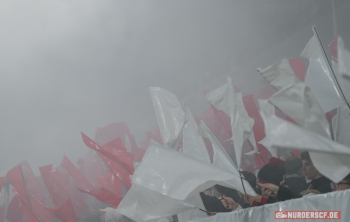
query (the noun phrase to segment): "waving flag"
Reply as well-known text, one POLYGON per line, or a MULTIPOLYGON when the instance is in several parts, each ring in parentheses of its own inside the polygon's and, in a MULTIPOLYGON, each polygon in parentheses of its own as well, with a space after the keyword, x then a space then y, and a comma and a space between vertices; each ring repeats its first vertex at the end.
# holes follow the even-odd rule
POLYGON ((210 163, 210 158, 206 147, 202 137, 197 133, 198 129, 197 123, 196 122, 192 114, 188 108, 186 106, 186 116, 188 120, 184 127, 183 134, 183 153, 185 154, 193 157, 207 162, 210 163))
POLYGON ((72 204, 69 198, 67 201, 66 201, 60 206, 56 208, 46 207, 47 210, 52 213, 53 216, 57 219, 61 221, 68 222, 77 222, 74 212, 72 204))
POLYGON ((50 174, 52 169, 52 164, 44 166, 43 167, 39 167, 39 171, 40 171, 42 177, 48 191, 53 203, 54 203, 55 206, 58 206, 61 202, 60 196, 56 193, 54 186, 50 178, 50 174))
POLYGON ((150 87, 150 92, 153 104, 156 114, 161 133, 164 145, 170 148, 177 149, 179 143, 181 139, 181 134, 184 126, 185 120, 185 114, 181 105, 176 96, 172 93, 168 91, 161 88, 155 87, 150 87))
POLYGON ((102 187, 112 192, 116 195, 120 197, 123 196, 122 191, 122 185, 119 179, 111 172, 109 172, 109 173, 96 178, 96 180, 100 185, 102 187))
POLYGON ((42 222, 51 222, 53 218, 51 214, 47 211, 43 205, 31 195, 30 194, 30 199, 31 203, 32 211, 42 222))
POLYGON ((112 192, 102 187, 102 188, 94 190, 88 191, 83 190, 78 188, 78 190, 84 193, 86 193, 94 197, 100 201, 104 203, 111 204, 114 208, 118 207, 119 204, 123 198, 124 197, 118 196, 112 192))
POLYGON ((343 105, 344 103, 341 97, 340 93, 332 76, 331 71, 328 67, 321 50, 318 44, 315 34, 309 41, 302 52, 301 56, 309 60, 309 65, 307 73, 305 79, 305 83, 310 89, 314 95, 316 99, 325 113, 330 111, 343 105))

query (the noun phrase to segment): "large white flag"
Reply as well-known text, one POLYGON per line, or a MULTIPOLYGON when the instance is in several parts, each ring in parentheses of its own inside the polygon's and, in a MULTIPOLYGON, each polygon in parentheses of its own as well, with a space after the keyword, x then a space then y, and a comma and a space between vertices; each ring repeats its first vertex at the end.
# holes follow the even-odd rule
POLYGON ((348 107, 349 106, 338 107, 336 116, 332 117, 335 119, 335 123, 333 126, 334 135, 334 139, 335 141, 344 145, 348 147, 350 147, 350 135, 349 137, 350 129, 350 111, 348 107))
POLYGON ((278 108, 296 122, 302 127, 308 129, 321 135, 326 137, 331 138, 330 130, 328 121, 325 116, 325 115, 320 106, 317 102, 313 94, 307 86, 302 82, 300 82, 293 85, 288 86, 279 91, 274 94, 269 98, 269 102, 278 108))
POLYGON ((339 65, 339 74, 349 78, 350 80, 350 52, 345 48, 343 40, 339 35, 337 42, 338 63, 339 65))
POLYGON ((336 85, 333 79, 331 72, 328 68, 327 63, 324 59, 320 48, 315 35, 309 41, 302 52, 301 56, 309 60, 309 65, 307 73, 305 79, 305 83, 311 90, 325 113, 330 111, 343 105, 344 103, 336 85))
POLYGON ((262 113, 262 116, 264 120, 266 134, 270 140, 270 145, 279 148, 300 150, 309 151, 310 157, 314 165, 319 172, 328 178, 337 183, 350 173, 350 148, 338 143, 334 142, 330 139, 321 135, 293 124, 276 116, 272 116, 268 117, 262 113))
MULTIPOLYGON (((268 100, 264 100, 260 99, 258 101, 260 109, 260 113, 261 112, 266 116, 270 116, 275 115, 275 108, 274 106, 270 104, 268 100)), ((273 157, 278 157, 277 153, 277 149, 276 148, 269 145, 270 144, 269 139, 266 134, 265 136, 261 141, 257 142, 267 148, 273 157)))
POLYGON ((295 75, 290 64, 288 59, 284 58, 269 67, 268 67, 263 70, 259 71, 260 73, 266 81, 270 83, 276 90, 279 90, 287 86, 295 83, 300 82, 299 78, 295 75))
POLYGON ((207 100, 216 108, 223 111, 230 117, 231 121, 232 133, 232 137, 234 144, 237 161, 237 167, 240 168, 243 145, 247 140, 249 138, 251 138, 250 142, 254 145, 254 153, 258 153, 255 142, 255 137, 250 135, 254 133, 252 130, 254 123, 254 119, 250 118, 244 106, 241 93, 235 94, 231 77, 227 77, 227 83, 216 89, 210 92, 206 95, 207 100))
POLYGON ((186 116, 188 121, 185 125, 183 131, 183 153, 185 154, 204 161, 211 163, 209 155, 207 149, 203 140, 202 136, 197 133, 198 129, 198 127, 194 118, 192 114, 188 108, 186 106, 186 116))
POLYGON ((165 146, 171 148, 176 149, 181 139, 182 132, 185 121, 185 114, 181 105, 176 96, 172 93, 168 91, 161 88, 155 87, 150 87, 150 92, 153 104, 156 114, 161 133, 162 139, 165 146))

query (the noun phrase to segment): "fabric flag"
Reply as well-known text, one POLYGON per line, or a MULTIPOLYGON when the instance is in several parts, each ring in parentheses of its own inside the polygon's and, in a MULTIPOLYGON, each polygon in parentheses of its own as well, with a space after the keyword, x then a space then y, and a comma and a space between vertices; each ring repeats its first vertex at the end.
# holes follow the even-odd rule
POLYGON ((313 164, 320 173, 335 182, 338 182, 350 173, 350 148, 335 142, 328 138, 298 126, 275 116, 268 117, 264 116, 265 128, 266 133, 270 139, 270 145, 275 147, 287 149, 305 150, 308 151, 313 164))
POLYGON ((172 93, 168 91, 161 88, 155 87, 150 87, 150 92, 153 104, 160 129, 162 137, 163 142, 165 146, 170 148, 177 149, 179 143, 181 139, 181 135, 185 122, 185 114, 183 109, 181 105, 176 96, 172 93))
POLYGON ((113 123, 101 128, 98 128, 96 129, 95 138, 96 143, 100 145, 100 146, 104 145, 109 142, 117 138, 120 138, 122 141, 124 145, 125 143, 125 134, 127 133, 128 129, 126 123, 122 122, 117 122, 119 123, 113 123))
POLYGON ((21 197, 19 197, 20 201, 20 203, 19 208, 23 210, 24 213, 28 216, 31 221, 32 222, 40 222, 38 218, 36 216, 27 205, 26 205, 21 197))
MULTIPOLYGON (((195 208, 191 203, 197 197, 198 193, 216 184, 218 184, 243 191, 240 179, 238 176, 205 162, 175 151, 171 149, 167 149, 151 140, 150 145, 140 165, 135 172, 133 178, 133 185, 120 204, 117 211, 132 219, 139 221, 146 221, 165 217, 183 212, 195 208)), ((247 189, 248 194, 256 195, 253 190, 247 189)))
POLYGON ((103 146, 102 145, 103 149, 107 151, 116 157, 117 157, 120 162, 129 172, 133 173, 134 171, 133 163, 134 159, 134 157, 130 152, 129 153, 119 137, 116 139, 111 141, 103 146))
POLYGON ((115 208, 118 207, 119 204, 123 198, 124 197, 118 196, 112 192, 102 187, 102 188, 94 190, 88 191, 83 190, 78 188, 78 190, 84 193, 86 193, 94 197, 100 201, 111 205, 115 208))
POLYGON ((89 147, 98 151, 102 159, 125 186, 126 188, 130 189, 132 184, 131 180, 132 174, 127 170, 120 164, 119 163, 119 159, 118 162, 114 160, 117 160, 115 156, 110 153, 104 150, 88 137, 84 134, 82 132, 82 137, 85 144, 89 147))
POLYGON ((328 121, 325 116, 325 115, 310 89, 302 81, 293 85, 291 85, 283 89, 271 96, 269 100, 272 104, 278 108, 300 125, 302 127, 310 130, 328 138, 331 138, 330 129, 328 121))
POLYGON ((88 137, 83 133, 81 133, 82 135, 83 141, 85 144, 87 146, 92 149, 93 149, 98 152, 101 156, 101 157, 104 156, 113 161, 114 161, 122 166, 128 171, 132 174, 134 171, 133 165, 129 165, 131 164, 125 162, 122 160, 117 156, 113 154, 107 149, 98 145, 98 144, 88 137))
POLYGON ((202 137, 197 133, 198 129, 198 128, 197 124, 192 114, 188 108, 189 107, 185 107, 186 109, 186 116, 188 121, 185 125, 183 131, 183 153, 189 156, 211 163, 209 155, 206 147, 202 137))
POLYGON ((335 82, 334 81, 331 72, 327 66, 327 62, 324 58, 322 52, 318 44, 315 34, 309 41, 302 52, 301 56, 309 60, 309 65, 307 73, 305 79, 305 84, 310 88, 314 95, 316 99, 322 108, 325 113, 330 111, 343 105, 344 103, 335 82))
POLYGON ((119 197, 122 196, 123 196, 122 191, 122 185, 119 179, 111 172, 109 172, 109 173, 96 178, 96 180, 99 184, 100 186, 109 190, 119 197))
POLYGON ((31 168, 28 162, 27 161, 23 161, 21 164, 23 170, 25 175, 26 175, 28 181, 26 184, 28 191, 31 194, 35 197, 42 203, 44 202, 45 198, 45 196, 41 189, 31 168))
POLYGON ((250 136, 252 132, 252 129, 254 124, 254 120, 248 116, 247 112, 244 106, 241 93, 235 94, 231 78, 227 76, 227 83, 214 90, 213 90, 206 95, 207 100, 216 108, 223 111, 230 117, 231 121, 232 133, 232 137, 234 144, 237 161, 237 167, 240 167, 243 145, 250 136))
POLYGON ((350 52, 344 47, 344 43, 342 38, 340 37, 338 37, 337 45, 338 51, 337 49, 338 56, 339 70, 338 68, 339 73, 345 77, 346 77, 350 78, 350 52))
POLYGON ((350 139, 349 135, 350 129, 350 111, 348 107, 346 106, 342 106, 344 107, 339 107, 337 110, 337 114, 335 117, 336 120, 333 128, 335 133, 334 135, 334 139, 335 141, 348 147, 350 147, 350 139))
POLYGON ((50 174, 52 169, 52 164, 48 165, 42 167, 39 167, 39 170, 43 179, 50 196, 55 206, 58 206, 61 202, 60 197, 55 191, 54 185, 53 184, 50 178, 50 174))
POLYGON ((306 68, 305 64, 302 60, 298 58, 293 58, 295 59, 289 59, 290 65, 293 70, 295 75, 302 81, 304 82, 306 73, 306 68))
POLYGON ((295 75, 291 66, 288 59, 284 58, 272 65, 260 71, 260 73, 266 81, 270 83, 277 91, 287 86, 295 83, 300 82, 300 79, 295 75))
POLYGON ((20 203, 20 199, 18 195, 15 195, 10 202, 8 208, 6 215, 6 219, 10 221, 11 222, 21 222, 23 219, 23 211, 19 209, 20 203))
POLYGON ((30 206, 30 202, 28 198, 28 191, 26 185, 26 180, 27 180, 20 164, 19 164, 7 172, 6 178, 11 184, 16 191, 17 192, 21 195, 21 197, 27 206, 30 206))
POLYGON ((65 155, 61 164, 67 171, 79 187, 84 190, 91 191, 89 190, 94 190, 94 187, 90 182, 76 167, 65 155))
POLYGON ((53 216, 57 219, 61 221, 68 222, 77 222, 74 212, 72 204, 69 198, 67 201, 66 201, 60 206, 56 208, 46 207, 47 210, 52 213, 53 216))
POLYGON ((53 218, 51 214, 47 211, 43 205, 31 195, 29 195, 31 203, 32 210, 35 215, 43 222, 51 222, 53 218))

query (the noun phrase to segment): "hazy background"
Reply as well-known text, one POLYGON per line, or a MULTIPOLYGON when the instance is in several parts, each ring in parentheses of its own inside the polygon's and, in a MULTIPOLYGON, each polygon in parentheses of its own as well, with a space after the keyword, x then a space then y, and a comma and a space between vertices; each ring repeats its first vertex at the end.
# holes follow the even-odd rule
POLYGON ((81 131, 94 138, 96 128, 115 122, 124 121, 128 123, 131 131, 139 143, 146 130, 156 127, 155 115, 147 87, 157 86, 171 91, 196 114, 200 114, 208 105, 202 93, 203 89, 210 90, 224 83, 227 75, 232 77, 235 85, 245 92, 252 92, 262 88, 261 78, 256 71, 257 66, 264 68, 283 57, 293 58, 298 56, 312 35, 311 25, 316 25, 324 45, 328 45, 337 33, 343 36, 346 46, 350 49, 350 0, 333 0, 334 9, 331 0, 223 0, 217 1, 193 0, 159 1, 77 0, 0 0, 0 7, 0 146, 0 176, 4 176, 8 170, 26 158, 36 173, 39 166, 52 163, 58 165, 65 154, 74 161, 85 154, 89 148, 85 147, 80 136, 81 131))

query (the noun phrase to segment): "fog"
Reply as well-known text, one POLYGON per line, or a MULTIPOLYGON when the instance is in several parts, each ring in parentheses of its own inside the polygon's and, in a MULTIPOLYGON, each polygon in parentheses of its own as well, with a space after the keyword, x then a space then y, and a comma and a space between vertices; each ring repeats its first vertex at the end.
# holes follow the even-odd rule
POLYGON ((93 138, 96 128, 115 122, 125 121, 139 143, 146 131, 155 127, 156 121, 148 87, 157 86, 171 91, 198 116, 208 105, 201 90, 210 90, 224 83, 227 75, 232 77, 235 85, 245 93, 253 92, 262 87, 261 78, 256 71, 257 67, 266 67, 283 57, 296 58, 312 35, 311 25, 316 25, 324 45, 328 45, 338 33, 343 37, 347 48, 350 48, 350 34, 348 30, 350 2, 345 0, 334 0, 334 9, 330 0, 312 0, 206 1, 202 0, 162 1, 72 0, 34 0, 30 1, 12 0, 1 0, 0 5, 0 63, 1 79, 0 83, 1 113, 0 143, 1 147, 0 176, 4 176, 8 170, 23 160, 28 160, 36 174, 38 167, 52 163, 57 166, 65 154, 73 161, 85 154, 88 150, 81 140, 80 131, 93 138))

